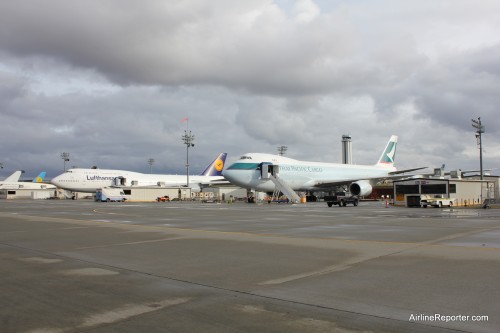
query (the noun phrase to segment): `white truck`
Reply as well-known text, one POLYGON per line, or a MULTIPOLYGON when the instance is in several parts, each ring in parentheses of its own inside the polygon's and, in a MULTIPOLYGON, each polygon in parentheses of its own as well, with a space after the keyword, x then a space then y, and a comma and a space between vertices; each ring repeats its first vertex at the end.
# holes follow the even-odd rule
POLYGON ((119 188, 114 188, 109 187, 105 188, 99 189, 96 192, 95 201, 105 202, 116 201, 123 202, 127 200, 125 194, 123 190, 119 188))
POLYGON ((454 198, 447 198, 440 195, 430 196, 432 195, 421 195, 420 206, 424 208, 427 208, 427 206, 440 207, 451 207, 456 205, 456 199, 454 198))

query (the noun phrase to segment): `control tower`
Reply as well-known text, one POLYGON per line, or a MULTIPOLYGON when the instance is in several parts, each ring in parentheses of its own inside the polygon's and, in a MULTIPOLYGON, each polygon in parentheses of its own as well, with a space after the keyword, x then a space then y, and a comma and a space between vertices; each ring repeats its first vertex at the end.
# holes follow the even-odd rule
POLYGON ((351 136, 349 135, 342 135, 342 163, 345 164, 352 164, 352 145, 351 136))

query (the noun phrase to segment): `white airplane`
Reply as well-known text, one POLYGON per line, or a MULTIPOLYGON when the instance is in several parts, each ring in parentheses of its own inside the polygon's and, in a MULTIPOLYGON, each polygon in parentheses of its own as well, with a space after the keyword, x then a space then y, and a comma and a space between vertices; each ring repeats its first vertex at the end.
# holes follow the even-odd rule
MULTIPOLYGON (((160 185, 164 186, 179 187, 187 185, 187 175, 147 174, 129 171, 104 169, 89 169, 75 168, 68 170, 64 173, 52 179, 51 183, 56 186, 73 192, 81 192, 94 193, 98 189, 113 186, 156 186, 160 185)), ((227 154, 222 152, 199 176, 189 176, 189 185, 194 190, 198 190, 204 185, 224 181, 221 172, 223 168, 227 154)))
POLYGON ((358 165, 331 163, 301 161, 277 155, 254 153, 245 154, 233 164, 223 171, 223 176, 229 181, 235 185, 262 192, 273 192, 276 187, 276 178, 294 191, 330 191, 339 186, 349 185, 351 195, 364 196, 369 195, 372 191, 372 186, 379 181, 388 178, 394 178, 397 174, 423 169, 419 168, 403 170, 398 171, 394 166, 394 161, 398 136, 392 135, 376 165, 358 165))
POLYGON ((20 182, 19 179, 21 175, 24 171, 16 171, 8 177, 3 181, 0 181, 0 190, 5 190, 26 189, 30 190, 41 189, 54 189, 57 188, 53 185, 43 183, 43 179, 45 178, 46 172, 42 172, 30 182, 20 182))

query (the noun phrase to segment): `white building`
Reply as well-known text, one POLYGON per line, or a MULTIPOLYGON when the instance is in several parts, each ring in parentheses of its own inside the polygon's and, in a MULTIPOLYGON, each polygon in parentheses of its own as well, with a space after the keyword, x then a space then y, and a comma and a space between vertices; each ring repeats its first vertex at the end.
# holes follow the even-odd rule
POLYGON ((400 206, 415 207, 420 206, 420 196, 424 194, 438 197, 442 197, 456 199, 456 206, 467 206, 480 205, 488 198, 496 198, 498 191, 498 176, 495 181, 491 180, 447 179, 439 179, 425 178, 394 181, 394 204, 400 206))

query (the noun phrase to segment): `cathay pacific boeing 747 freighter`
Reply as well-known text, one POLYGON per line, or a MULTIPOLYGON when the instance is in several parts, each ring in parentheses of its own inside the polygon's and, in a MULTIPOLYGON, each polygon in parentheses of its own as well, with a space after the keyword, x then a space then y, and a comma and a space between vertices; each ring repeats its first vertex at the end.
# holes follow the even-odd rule
POLYGON ((372 191, 372 186, 381 179, 392 178, 401 173, 423 169, 419 168, 397 171, 394 165, 397 141, 397 136, 393 135, 387 145, 378 161, 375 165, 356 165, 302 161, 276 155, 257 153, 249 153, 244 155, 233 164, 223 171, 223 176, 232 183, 245 188, 265 192, 273 192, 278 183, 295 191, 328 191, 343 185, 348 185, 352 195, 363 196, 369 195, 372 191))

